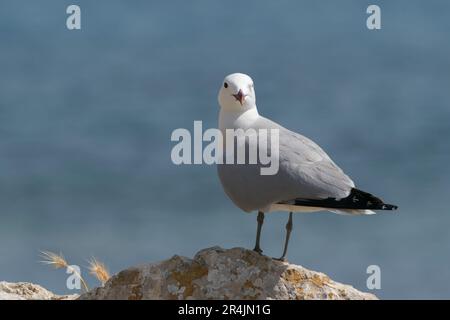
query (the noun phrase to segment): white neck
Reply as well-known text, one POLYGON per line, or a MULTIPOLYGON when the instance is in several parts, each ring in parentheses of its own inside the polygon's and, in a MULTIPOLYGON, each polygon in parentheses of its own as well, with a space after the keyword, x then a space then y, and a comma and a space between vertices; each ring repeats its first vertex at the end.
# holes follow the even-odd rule
POLYGON ((258 119, 259 115, 256 106, 249 109, 241 111, 229 110, 223 110, 226 108, 221 108, 219 115, 219 130, 242 128, 244 129, 249 127, 254 121, 258 119))

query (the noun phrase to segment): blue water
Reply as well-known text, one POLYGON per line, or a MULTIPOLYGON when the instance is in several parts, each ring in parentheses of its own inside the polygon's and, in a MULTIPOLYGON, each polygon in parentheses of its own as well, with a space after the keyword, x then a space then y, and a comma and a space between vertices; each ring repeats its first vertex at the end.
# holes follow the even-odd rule
MULTIPOLYGON (((39 250, 62 251, 72 264, 87 265, 86 259, 93 255, 106 263, 113 273, 136 263, 162 260, 176 254, 191 256, 198 250, 212 245, 253 247, 257 216, 243 213, 225 197, 213 166, 174 166, 170 160, 171 132, 178 127, 191 129, 195 120, 203 120, 204 128, 217 127, 217 93, 224 75, 238 71, 250 74, 255 82, 259 112, 317 141, 356 182, 357 186, 400 206, 398 213, 361 217, 348 217, 325 213, 295 216, 289 256, 291 262, 326 273, 336 280, 366 291, 366 267, 375 263, 381 267, 381 290, 372 291, 382 298, 450 298, 450 214, 447 201, 450 187, 450 40, 450 3, 442 1, 264 1, 117 1, 3 0, 0 4, 0 280, 36 282, 59 293, 67 292, 64 273, 39 264, 39 250), (67 31, 65 8, 72 3, 82 6, 82 31, 67 31), (370 32, 365 25, 367 5, 377 3, 382 8, 382 30, 370 32)), ((275 213, 267 217, 261 242, 266 254, 277 257, 281 252, 287 214, 275 213)), ((86 276, 93 287, 96 280, 86 276)))

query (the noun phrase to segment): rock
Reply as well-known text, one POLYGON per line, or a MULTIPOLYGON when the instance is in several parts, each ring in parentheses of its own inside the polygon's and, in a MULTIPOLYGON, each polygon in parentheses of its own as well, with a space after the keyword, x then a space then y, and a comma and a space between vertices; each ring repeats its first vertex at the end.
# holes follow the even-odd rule
POLYGON ((38 285, 30 283, 25 282, 11 283, 2 281, 0 284, 0 300, 73 300, 79 297, 76 295, 70 295, 60 296, 53 293, 38 285))
POLYGON ((198 252, 193 259, 182 257, 176 255, 165 261, 132 267, 120 272, 109 280, 104 287, 100 287, 82 295, 78 299, 130 299, 134 300, 149 299, 356 299, 373 300, 378 298, 373 294, 361 292, 350 286, 333 281, 325 274, 309 270, 300 266, 278 261, 243 248, 235 248, 227 250, 217 247, 213 247, 198 252))

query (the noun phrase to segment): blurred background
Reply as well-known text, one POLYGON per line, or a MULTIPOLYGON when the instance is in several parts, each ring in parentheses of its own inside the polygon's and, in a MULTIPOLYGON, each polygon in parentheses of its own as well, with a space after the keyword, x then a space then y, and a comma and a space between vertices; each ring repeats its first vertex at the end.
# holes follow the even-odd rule
MULTIPOLYGON (((257 215, 240 212, 223 193, 214 165, 173 165, 170 159, 172 131, 177 128, 193 129, 193 120, 203 120, 203 128, 217 127, 218 107, 216 96, 224 76, 233 72, 246 72, 254 78, 259 112, 317 141, 355 181, 357 186, 401 207, 395 214, 357 217, 340 216, 328 213, 295 216, 289 255, 290 262, 325 273, 336 280, 366 291, 367 266, 375 264, 381 267, 381 290, 371 291, 381 298, 450 298, 450 214, 447 204, 450 186, 450 98, 449 94, 450 74, 450 3, 442 1, 234 1, 121 1, 1 0, 0 5, 0 280, 36 282, 58 293, 67 293, 64 271, 54 271, 39 263, 39 250, 61 251, 71 263, 85 266, 92 255, 106 263, 112 273, 138 263, 165 259, 177 254, 191 257, 199 250, 212 245, 253 248, 257 215), (70 3, 81 6, 82 30, 73 32, 66 29, 66 8, 70 3), (366 7, 374 3, 381 7, 382 30, 371 31, 366 28, 366 7)), ((266 218, 261 245, 268 256, 281 255, 287 214, 273 213, 266 218)), ((92 286, 97 282, 87 276, 92 286)))

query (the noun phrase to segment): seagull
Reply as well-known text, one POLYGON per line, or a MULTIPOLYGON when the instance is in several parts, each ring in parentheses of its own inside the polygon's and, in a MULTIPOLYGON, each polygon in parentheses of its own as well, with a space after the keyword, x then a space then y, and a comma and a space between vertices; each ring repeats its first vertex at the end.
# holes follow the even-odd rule
MULTIPOLYGON (((289 130, 274 122, 260 115, 257 110, 254 83, 250 76, 240 73, 236 73, 226 76, 221 85, 218 97, 220 107, 219 118, 219 128, 223 136, 226 130, 247 129, 254 129, 260 139, 260 129, 278 129, 279 140, 278 153, 279 168, 277 173, 272 175, 262 175, 259 170, 262 164, 219 163, 217 164, 218 175, 225 192, 235 205, 246 212, 258 211, 255 251, 261 254, 260 239, 265 213, 276 211, 290 212, 286 228, 286 236, 281 257, 276 260, 285 261, 291 232, 293 227, 293 212, 304 212, 329 211, 340 214, 355 215, 365 215, 374 214, 374 210, 396 210, 398 206, 384 203, 380 198, 356 188, 354 183, 316 143, 304 136, 289 130)), ((226 157, 226 149, 222 148, 223 156, 226 157)), ((269 145, 266 151, 270 149, 269 145)))

